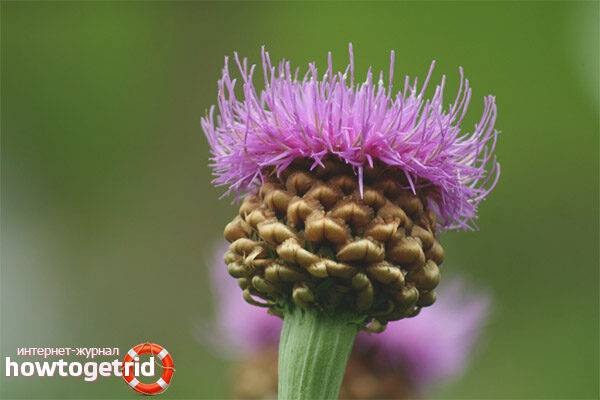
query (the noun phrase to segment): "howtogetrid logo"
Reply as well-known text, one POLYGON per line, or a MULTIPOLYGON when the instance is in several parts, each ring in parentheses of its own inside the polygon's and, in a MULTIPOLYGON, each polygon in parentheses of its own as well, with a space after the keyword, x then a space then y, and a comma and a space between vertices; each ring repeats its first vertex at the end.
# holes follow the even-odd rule
MULTIPOLYGON (((128 351, 122 360, 118 358, 108 361, 91 361, 83 362, 66 360, 61 358, 57 361, 33 361, 13 360, 9 357, 5 357, 5 377, 83 377, 85 382, 94 382, 100 377, 109 377, 113 376, 122 377, 129 386, 139 393, 146 395, 154 395, 162 393, 169 387, 175 370, 173 359, 167 350, 159 344, 146 342, 135 346, 128 351), (140 381, 141 377, 154 378, 157 372, 162 372, 159 378, 151 384, 140 381), (149 359, 145 362, 140 360, 141 355, 150 355, 149 359)), ((66 347, 52 348, 33 347, 31 348, 17 348, 17 356, 34 356, 46 358, 54 356, 83 356, 87 359, 93 359, 99 356, 119 356, 120 352, 118 348, 79 347, 75 348, 66 347)))

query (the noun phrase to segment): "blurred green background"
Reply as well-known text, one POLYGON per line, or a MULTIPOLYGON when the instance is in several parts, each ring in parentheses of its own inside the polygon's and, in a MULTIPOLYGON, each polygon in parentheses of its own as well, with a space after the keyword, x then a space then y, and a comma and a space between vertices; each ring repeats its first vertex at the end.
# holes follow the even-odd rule
MULTIPOLYGON (((598 179, 599 129, 598 114, 599 2, 591 2, 255 3, 163 2, 2 2, 2 194, 1 357, 16 355, 17 346, 119 346, 123 351, 147 338, 166 346, 176 359, 175 382, 162 398, 227 398, 227 362, 196 340, 198 327, 210 323, 213 305, 206 271, 222 228, 236 210, 229 199, 218 200, 224 190, 211 187, 208 151, 198 120, 216 99, 216 86, 224 56, 237 51, 257 63, 261 44, 266 44, 274 60, 285 56, 301 67, 313 59, 322 67, 330 49, 339 68, 347 62, 347 42, 354 43, 359 78, 369 65, 386 69, 390 49, 397 50, 397 74, 424 75, 433 57, 438 61, 435 78, 447 73, 451 90, 457 88, 458 66, 463 66, 475 90, 466 128, 470 130, 479 115, 484 94, 497 95, 501 135, 497 151, 503 175, 493 195, 480 208, 479 232, 451 232, 442 237, 447 252, 446 275, 462 274, 494 295, 494 313, 475 358, 462 380, 432 392, 434 398, 598 398, 598 264, 599 234, 598 179)), ((80 379, 5 378, 2 368, 1 397, 6 398, 124 398, 136 396, 117 378, 87 384, 80 379)))

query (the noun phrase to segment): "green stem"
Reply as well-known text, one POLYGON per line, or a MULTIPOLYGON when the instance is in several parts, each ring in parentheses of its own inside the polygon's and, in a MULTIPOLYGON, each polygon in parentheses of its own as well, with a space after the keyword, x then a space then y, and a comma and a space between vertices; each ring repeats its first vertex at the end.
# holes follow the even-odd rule
POLYGON ((359 325, 356 320, 356 315, 345 314, 333 315, 323 313, 317 310, 307 310, 295 307, 286 311, 279 346, 279 377, 278 400, 285 400, 314 400, 337 399, 347 363, 359 325))

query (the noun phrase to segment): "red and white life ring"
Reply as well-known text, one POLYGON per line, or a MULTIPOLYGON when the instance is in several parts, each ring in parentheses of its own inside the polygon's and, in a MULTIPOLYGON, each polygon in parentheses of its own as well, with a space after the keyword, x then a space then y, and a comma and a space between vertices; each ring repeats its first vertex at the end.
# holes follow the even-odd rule
POLYGON ((164 392, 168 387, 174 372, 174 364, 172 358, 166 349, 159 345, 154 343, 143 343, 135 346, 126 353, 123 363, 128 362, 134 362, 136 358, 144 354, 150 354, 158 357, 161 361, 163 372, 161 377, 154 383, 142 383, 133 375, 133 368, 123 369, 123 376, 126 382, 135 390, 140 393, 147 395, 155 395, 164 392))

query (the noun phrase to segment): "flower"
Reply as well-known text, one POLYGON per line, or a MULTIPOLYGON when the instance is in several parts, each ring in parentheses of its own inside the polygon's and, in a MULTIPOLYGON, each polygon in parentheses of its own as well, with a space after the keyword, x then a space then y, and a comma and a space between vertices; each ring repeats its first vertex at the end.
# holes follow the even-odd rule
MULTIPOLYGON (((485 295, 465 294, 463 281, 453 280, 441 290, 441 300, 427 312, 410 319, 398 321, 388 327, 383 333, 376 335, 360 333, 357 337, 342 389, 342 398, 410 398, 423 392, 431 385, 459 376, 466 366, 470 355, 488 315, 490 299, 485 295)), ((232 280, 228 278, 222 262, 217 257, 212 269, 213 279, 216 289, 217 315, 216 319, 218 343, 242 362, 236 372, 235 389, 237 398, 265 398, 276 393, 277 381, 276 373, 277 347, 281 324, 280 319, 267 313, 266 309, 250 306, 241 297, 231 295, 232 280)), ((222 256, 227 247, 220 247, 217 253, 222 256)))
POLYGON ((433 63, 421 88, 407 77, 402 91, 393 95, 394 52, 391 56, 388 84, 381 72, 376 84, 370 68, 365 83, 355 83, 352 47, 350 44, 350 63, 344 72, 334 72, 330 53, 326 71, 321 78, 314 63, 301 81, 284 59, 276 69, 263 47, 262 55, 265 86, 259 93, 253 85, 254 66, 234 55, 243 83, 241 101, 236 96, 236 80, 230 77, 226 58, 218 96, 219 115, 215 121, 214 106, 201 123, 210 144, 216 185, 225 185, 244 198, 237 216, 225 227, 224 236, 232 244, 225 257, 230 275, 236 278, 247 302, 283 314, 298 307, 332 313, 351 312, 373 331, 382 330, 388 322, 412 317, 435 302, 444 250, 438 241, 438 232, 443 229, 471 227, 479 204, 494 187, 499 176, 499 164, 495 161, 494 150, 498 133, 495 129, 496 109, 494 96, 485 96, 483 114, 471 133, 461 133, 461 125, 471 97, 471 88, 460 69, 460 87, 452 104, 445 111, 443 106, 444 76, 429 100, 424 97, 432 74, 433 63))
POLYGON ((215 119, 214 105, 200 123, 210 143, 216 185, 227 185, 229 190, 241 194, 254 192, 274 170, 278 176, 296 160, 307 159, 312 162, 311 168, 321 165, 326 158, 333 156, 351 166, 358 179, 362 195, 364 171, 379 162, 386 166, 395 168, 406 177, 407 184, 415 194, 421 187, 434 189, 427 199, 440 218, 439 223, 442 228, 467 228, 471 226, 479 203, 494 189, 501 168, 495 160, 494 149, 498 133, 494 128, 496 117, 496 105, 494 96, 485 96, 482 116, 471 133, 462 133, 461 125, 471 98, 471 87, 460 68, 460 86, 452 104, 444 110, 445 75, 429 100, 424 96, 433 71, 433 63, 421 87, 406 77, 401 91, 393 95, 394 55, 392 50, 387 85, 382 71, 376 81, 370 68, 364 83, 355 82, 352 45, 349 45, 350 61, 344 71, 334 72, 331 54, 328 55, 327 69, 321 78, 314 63, 309 64, 308 72, 299 80, 297 68, 293 73, 290 62, 283 60, 276 69, 271 62, 269 53, 262 49, 262 65, 265 87, 259 93, 253 82, 255 67, 235 54, 235 61, 241 75, 241 100, 236 96, 236 80, 230 76, 227 57, 218 88, 218 102, 219 116, 215 119))

